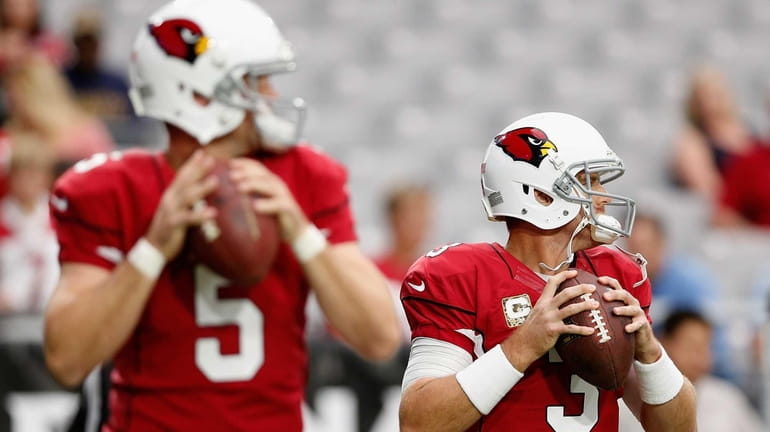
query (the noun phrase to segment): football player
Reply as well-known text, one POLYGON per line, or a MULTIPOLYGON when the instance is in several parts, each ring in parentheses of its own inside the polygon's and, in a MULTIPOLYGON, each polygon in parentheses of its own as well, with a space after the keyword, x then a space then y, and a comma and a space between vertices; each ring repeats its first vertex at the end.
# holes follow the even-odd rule
POLYGON ((400 422, 403 431, 493 431, 618 432, 618 398, 623 397, 647 430, 695 431, 694 388, 672 363, 652 333, 647 311, 651 298, 650 286, 643 273, 642 257, 636 262, 620 250, 601 246, 631 233, 636 205, 630 198, 608 193, 604 185, 623 174, 624 165, 593 126, 579 118, 561 113, 540 113, 515 121, 496 136, 489 146, 481 168, 482 200, 489 219, 505 222, 509 235, 506 243, 450 244, 430 251, 412 266, 402 285, 401 297, 412 329, 411 354, 402 387, 400 422), (577 267, 600 276, 599 282, 616 288, 604 295, 606 300, 622 300, 626 305, 615 309, 616 314, 632 318, 625 331, 635 334, 635 363, 624 387, 614 392, 597 388, 567 370, 553 347, 562 334, 590 335, 595 329, 563 322, 568 316, 600 306, 592 300, 559 308, 567 301, 595 289, 593 285, 581 284, 554 294, 563 281, 577 274, 567 267, 577 267), (609 206, 619 212, 617 218, 606 213, 609 206))
POLYGON ((60 245, 61 278, 45 315, 45 350, 49 367, 61 383, 75 387, 95 365, 114 358, 110 396, 110 416, 104 431, 302 431, 301 407, 306 379, 305 302, 312 288, 331 324, 358 353, 371 359, 388 359, 398 347, 399 331, 384 277, 358 248, 343 166, 312 147, 299 144, 302 106, 298 99, 284 104, 293 117, 279 115, 280 99, 271 85, 270 75, 295 70, 293 51, 270 17, 250 0, 178 0, 161 7, 137 33, 130 62, 131 100, 138 114, 164 121, 170 137, 167 150, 98 154, 75 165, 57 181, 50 204, 60 245), (231 160, 232 176, 244 193, 263 196, 255 201, 255 211, 276 216, 283 242, 269 275, 253 286, 237 286, 186 258, 183 247, 187 227, 213 219, 216 209, 195 205, 217 185, 210 173, 215 157, 231 160))

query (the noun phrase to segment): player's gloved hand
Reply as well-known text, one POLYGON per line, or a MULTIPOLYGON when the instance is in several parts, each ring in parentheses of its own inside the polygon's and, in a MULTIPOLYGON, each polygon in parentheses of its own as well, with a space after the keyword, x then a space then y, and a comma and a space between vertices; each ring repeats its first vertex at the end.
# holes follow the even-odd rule
POLYGON ((561 272, 550 278, 541 295, 523 324, 505 340, 501 344, 504 352, 516 369, 523 372, 529 365, 553 348, 561 334, 568 334, 590 335, 594 332, 594 328, 564 323, 564 319, 580 312, 598 308, 599 304, 594 300, 583 302, 579 302, 560 308, 567 301, 584 294, 592 292, 596 289, 594 285, 580 284, 567 288, 555 295, 556 290, 563 281, 577 275, 576 271, 571 270, 561 272))
POLYGON ((213 219, 216 215, 216 209, 208 206, 194 206, 216 188, 217 182, 216 176, 208 175, 216 160, 199 149, 180 167, 173 180, 162 196, 145 238, 159 250, 167 259, 171 259, 178 254, 183 244, 187 228, 192 225, 198 225, 207 220, 213 219))
POLYGON ((283 180, 268 169, 261 163, 253 159, 247 158, 236 158, 231 161, 232 178, 242 193, 255 194, 261 196, 254 200, 254 208, 258 213, 275 215, 279 223, 281 236, 285 241, 292 243, 310 223, 289 189, 283 180))
POLYGON ((626 316, 631 318, 632 322, 625 327, 626 332, 635 334, 635 359, 643 363, 651 363, 657 360, 662 353, 659 343, 655 337, 651 326, 638 300, 630 293, 621 287, 620 283, 616 279, 606 276, 598 277, 598 282, 611 286, 615 290, 604 292, 604 298, 608 301, 620 300, 624 302, 626 306, 614 307, 614 313, 620 316, 626 316))

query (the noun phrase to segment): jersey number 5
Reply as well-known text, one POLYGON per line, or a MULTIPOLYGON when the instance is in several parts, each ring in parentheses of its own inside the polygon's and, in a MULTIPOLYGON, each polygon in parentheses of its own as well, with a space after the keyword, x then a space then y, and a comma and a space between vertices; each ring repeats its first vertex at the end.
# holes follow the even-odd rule
POLYGON ((219 289, 227 285, 228 281, 200 264, 195 269, 195 316, 197 325, 202 327, 232 325, 238 326, 239 342, 239 352, 234 354, 221 354, 220 341, 215 337, 205 337, 197 339, 195 347, 195 360, 197 368, 212 382, 223 382, 244 381, 252 379, 264 362, 263 315, 256 305, 248 299, 219 299, 218 294, 219 289))

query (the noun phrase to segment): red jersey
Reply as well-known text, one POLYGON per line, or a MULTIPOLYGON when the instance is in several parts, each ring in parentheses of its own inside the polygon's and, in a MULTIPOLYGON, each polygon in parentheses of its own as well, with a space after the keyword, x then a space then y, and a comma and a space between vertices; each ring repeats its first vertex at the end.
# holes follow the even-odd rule
MULTIPOLYGON (((272 269, 264 280, 253 286, 235 286, 201 266, 194 265, 184 258, 184 252, 165 267, 130 338, 115 356, 110 397, 110 417, 104 431, 274 431, 302 431, 301 403, 304 395, 307 360, 304 335, 305 305, 309 287, 288 245, 282 244, 272 269)), ((164 155, 139 151, 96 155, 75 165, 57 181, 50 204, 61 248, 59 261, 87 263, 111 270, 147 230, 162 194, 175 175, 164 155)), ((282 154, 257 157, 267 167, 282 178, 309 219, 335 243, 357 240, 347 194, 345 169, 330 158, 306 146, 297 146, 282 154)))
POLYGON ((733 158, 727 166, 723 178, 723 186, 720 199, 722 205, 733 210, 754 225, 770 228, 770 190, 766 186, 770 180, 770 147, 763 145, 757 145, 747 153, 733 158))
MULTIPOLYGON (((452 244, 435 249, 414 263, 403 282, 401 296, 412 331, 412 337, 430 337, 451 343, 464 349, 475 359, 502 341, 524 321, 541 294, 546 282, 496 243, 452 244)), ((618 432, 618 412, 617 399, 622 396, 622 390, 610 391, 597 388, 569 372, 553 349, 528 367, 522 378, 488 415, 483 417, 468 431, 499 431, 618 432)), ((577 267, 595 274, 614 277, 639 300, 646 311, 651 301, 651 287, 647 281, 637 288, 630 288, 642 278, 640 268, 622 253, 606 247, 599 247, 577 253, 577 267)))

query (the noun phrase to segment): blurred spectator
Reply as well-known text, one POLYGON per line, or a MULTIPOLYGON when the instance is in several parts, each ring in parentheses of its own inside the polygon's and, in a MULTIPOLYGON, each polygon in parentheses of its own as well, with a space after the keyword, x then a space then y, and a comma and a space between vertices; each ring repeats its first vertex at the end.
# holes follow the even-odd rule
MULTIPOLYGON (((663 221, 655 215, 639 213, 636 218, 633 232, 626 243, 631 251, 641 253, 647 261, 647 275, 652 284, 653 298, 650 314, 655 324, 663 322, 673 310, 690 310, 715 318, 719 317, 718 309, 720 293, 715 283, 716 278, 706 266, 695 257, 671 251, 668 245, 666 232, 663 221)), ((715 371, 718 375, 732 380, 736 378, 728 360, 729 350, 724 329, 720 326, 715 335, 714 346, 716 357, 715 371)))
POLYGON ((702 432, 721 432, 725 431, 738 432, 758 432, 767 430, 757 412, 753 409, 745 395, 731 383, 712 375, 713 358, 710 343, 712 339, 712 325, 705 317, 695 312, 687 311, 675 311, 665 322, 662 328, 661 341, 668 354, 684 375, 692 381, 697 391, 697 406, 698 430, 702 432))
POLYGON ((63 65, 68 53, 67 43, 62 39, 45 30, 42 23, 40 5, 38 0, 0 0, 0 71, 19 62, 30 50, 40 53, 53 64, 57 67, 63 65))
MULTIPOLYGON (((40 7, 38 0, 0 0, 0 78, 4 79, 4 75, 8 69, 22 62, 25 57, 32 53, 40 55, 57 67, 61 66, 67 57, 68 49, 67 44, 61 39, 44 30, 42 23, 40 7)), ((5 96, 0 93, 0 124, 5 122, 9 114, 5 96)))
POLYGON ((749 306, 747 314, 752 327, 753 333, 750 344, 750 370, 746 392, 753 405, 757 406, 766 422, 770 420, 770 273, 762 272, 758 277, 758 281, 753 284, 751 295, 748 299, 749 306))
POLYGON ((48 200, 48 192, 53 179, 53 157, 46 146, 31 136, 20 136, 15 138, 12 151, 8 183, 8 193, 0 202, 0 219, 3 225, 0 229, 0 313, 41 313, 58 277, 57 253, 58 249, 56 238, 49 221, 48 200))
POLYGON ((10 140, 6 131, 0 128, 0 199, 6 194, 8 187, 8 173, 10 165, 11 149, 11 145, 10 140))
POLYGON ((671 251, 668 246, 666 229, 663 220, 656 215, 639 212, 636 217, 633 231, 626 244, 631 251, 641 253, 647 261, 647 274, 653 285, 653 293, 652 318, 657 321, 665 318, 672 309, 693 309, 707 314, 714 310, 719 294, 713 277, 703 263, 691 256, 671 251))
POLYGON ((350 377, 350 384, 356 394, 358 402, 358 432, 369 432, 383 409, 385 392, 390 386, 400 386, 408 359, 411 337, 411 331, 400 301, 400 289, 403 278, 414 261, 427 250, 425 244, 430 232, 432 198, 430 192, 425 186, 407 184, 393 187, 389 192, 385 202, 385 210, 390 237, 389 250, 373 260, 389 280, 394 306, 398 315, 402 332, 402 345, 397 355, 388 362, 374 363, 363 360, 351 351, 346 352, 343 363, 346 372, 350 377))
MULTIPOLYGON (((53 289, 58 277, 57 242, 50 223, 47 199, 53 171, 53 157, 46 146, 34 137, 29 135, 13 137, 8 176, 8 191, 0 202, 0 281, 0 325, 14 328, 13 341, 0 340, 0 400, 7 402, 7 395, 16 392, 30 392, 60 390, 59 386, 54 383, 45 365, 40 342, 42 335, 27 323, 24 328, 12 323, 14 319, 34 318, 35 315, 42 315, 42 310, 53 289)), ((12 424, 6 405, 0 406, 0 431, 20 430, 12 424)))
POLYGON ((425 244, 431 229, 430 224, 432 220, 432 197, 429 189, 425 186, 408 184, 392 187, 386 198, 385 205, 385 212, 390 241, 389 248, 386 252, 375 258, 375 263, 385 275, 391 283, 394 301, 401 319, 404 341, 408 345, 410 341, 411 332, 400 302, 399 294, 402 280, 409 268, 416 259, 427 250, 425 244))
POLYGON ((113 148, 112 139, 102 122, 79 107, 72 95, 66 81, 60 73, 47 62, 38 56, 26 57, 22 63, 9 70, 5 83, 10 112, 7 130, 10 136, 31 134, 36 136, 48 145, 56 156, 57 174, 74 162, 98 152, 108 151, 113 148))
POLYGON ((78 100, 83 108, 92 114, 106 118, 130 116, 131 112, 128 96, 128 85, 123 75, 106 69, 102 63, 100 53, 103 30, 103 19, 100 13, 93 9, 88 9, 79 13, 75 19, 72 31, 72 39, 76 52, 72 63, 66 70, 66 76, 78 100))
POLYGON ((736 157, 727 165, 724 175, 724 180, 718 205, 715 212, 713 221, 714 225, 722 227, 752 227, 770 228, 770 190, 767 186, 770 182, 770 146, 755 146, 747 152, 736 157))
POLYGON ((743 121, 724 77, 720 71, 710 66, 703 66, 693 71, 689 93, 685 102, 686 125, 675 141, 673 158, 671 167, 673 179, 677 184, 703 197, 710 204, 715 201, 721 187, 722 177, 727 164, 731 158, 749 151, 758 141, 750 129, 743 121))
MULTIPOLYGON (((672 312, 660 328, 660 340, 667 353, 684 375, 694 384, 697 394, 697 423, 699 432, 759 432, 767 430, 760 416, 740 389, 730 382, 717 377, 712 374, 713 359, 710 344, 713 328, 709 320, 697 312, 676 310, 672 312)), ((643 428, 620 399, 619 432, 644 432, 643 428)))

